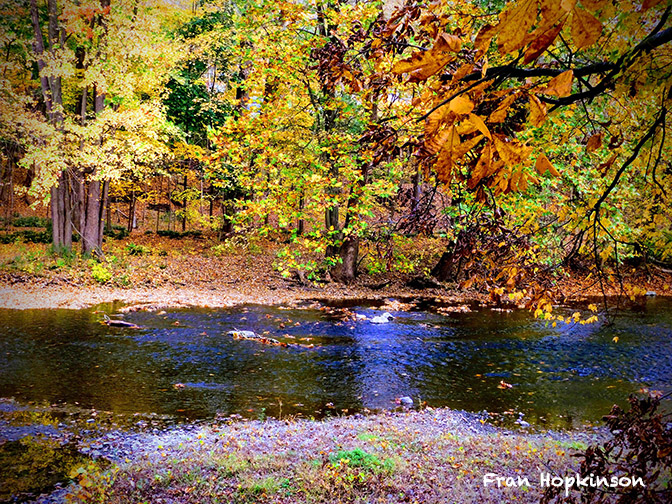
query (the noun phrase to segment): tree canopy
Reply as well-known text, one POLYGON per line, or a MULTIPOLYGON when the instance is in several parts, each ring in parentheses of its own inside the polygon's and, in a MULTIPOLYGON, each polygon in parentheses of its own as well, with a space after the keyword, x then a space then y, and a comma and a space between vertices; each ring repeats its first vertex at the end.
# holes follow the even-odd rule
MULTIPOLYGON (((72 232, 82 237, 83 251, 103 254, 102 228, 110 197, 155 200, 158 209, 162 178, 168 178, 168 209, 178 208, 184 223, 231 233, 258 234, 286 243, 275 264, 282 275, 351 282, 359 272, 362 258, 424 233, 443 235, 445 250, 430 273, 439 280, 488 289, 493 297, 509 296, 542 310, 550 309, 554 276, 563 268, 588 268, 600 283, 615 281, 625 260, 644 260, 666 267, 672 260, 669 195, 672 190, 672 153, 666 130, 671 99, 672 27, 669 2, 652 0, 617 2, 603 0, 419 1, 202 1, 187 5, 146 0, 15 0, 1 21, 3 79, 0 85, 0 130, 3 166, 19 165, 34 174, 30 186, 22 189, 51 208, 55 246, 70 248, 72 232), (202 205, 188 207, 188 202, 210 200, 209 216, 202 205)), ((392 268, 392 261, 370 268, 392 268)))

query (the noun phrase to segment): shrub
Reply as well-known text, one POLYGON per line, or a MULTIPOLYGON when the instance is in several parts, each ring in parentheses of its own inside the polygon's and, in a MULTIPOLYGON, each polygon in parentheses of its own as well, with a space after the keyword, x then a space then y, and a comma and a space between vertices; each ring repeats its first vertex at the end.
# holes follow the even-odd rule
POLYGON ((103 265, 98 263, 93 264, 91 273, 94 280, 95 280, 99 283, 104 284, 108 282, 112 278, 113 274, 103 265))
POLYGON ((125 246, 125 250, 128 255, 143 255, 148 254, 151 252, 149 248, 144 246, 133 243, 130 243, 125 246))
POLYGON ((15 218, 12 222, 13 227, 35 227, 46 228, 51 223, 50 219, 41 217, 36 217, 21 217, 15 218))
POLYGON ((169 230, 158 230, 157 233, 158 236, 170 238, 175 239, 181 239, 187 237, 198 238, 202 238, 202 232, 197 230, 181 232, 169 230))
POLYGON ((629 411, 625 411, 617 405, 613 406, 610 414, 603 417, 613 437, 600 445, 590 445, 581 453, 576 455, 582 459, 578 473, 581 478, 605 478, 611 484, 612 478, 628 477, 632 479, 641 478, 644 484, 634 484, 629 487, 581 486, 581 490, 565 495, 564 487, 549 486, 542 498, 541 503, 561 502, 570 503, 602 503, 637 504, 672 502, 672 425, 666 422, 670 414, 657 413, 661 398, 652 394, 641 399, 633 395, 628 398, 631 406, 629 411))
POLYGON ((128 236, 129 234, 127 227, 119 225, 112 225, 111 228, 104 228, 104 235, 114 239, 122 239, 128 236))

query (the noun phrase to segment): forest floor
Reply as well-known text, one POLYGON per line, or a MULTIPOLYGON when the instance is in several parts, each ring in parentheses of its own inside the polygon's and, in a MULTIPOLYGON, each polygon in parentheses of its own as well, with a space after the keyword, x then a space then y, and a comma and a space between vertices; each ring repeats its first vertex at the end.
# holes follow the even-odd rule
MULTIPOLYGON (((371 267, 387 260, 371 251, 365 257, 361 273, 355 282, 347 286, 339 283, 302 281, 296 276, 284 279, 274 267, 280 245, 270 242, 241 242, 220 244, 208 239, 175 239, 139 235, 121 240, 111 240, 106 244, 104 262, 83 258, 77 254, 58 256, 51 253, 49 245, 26 243, 0 244, 0 308, 30 309, 51 308, 78 309, 102 303, 117 301, 132 305, 224 307, 247 303, 272 304, 286 304, 306 299, 387 298, 435 297, 448 304, 477 300, 486 302, 489 293, 475 289, 459 289, 457 284, 437 284, 422 288, 412 287, 412 280, 419 277, 424 278, 440 254, 443 243, 437 239, 420 239, 390 261, 390 270, 380 273, 371 267)), ((623 269, 623 284, 641 294, 647 291, 663 295, 671 295, 672 274, 654 266, 623 269)), ((602 295, 602 290, 589 273, 575 273, 551 277, 550 282, 571 301, 602 295)), ((605 286, 607 295, 618 295, 620 283, 605 286)))

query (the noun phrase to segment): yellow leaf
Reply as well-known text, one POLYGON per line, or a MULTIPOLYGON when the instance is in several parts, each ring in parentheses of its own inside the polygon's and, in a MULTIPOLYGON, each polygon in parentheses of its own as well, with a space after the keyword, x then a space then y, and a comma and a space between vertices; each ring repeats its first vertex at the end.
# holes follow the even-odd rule
POLYGON ((499 23, 497 26, 498 36, 498 47, 501 55, 508 54, 519 49, 525 45, 525 37, 537 18, 537 0, 522 0, 517 2, 513 2, 500 14, 499 23))
POLYGON ((466 97, 459 96, 450 101, 449 106, 450 110, 457 114, 467 114, 471 112, 474 108, 474 103, 466 97))
POLYGON ((615 344, 616 343, 619 341, 619 337, 617 336, 616 336, 612 338, 612 340, 615 344))
POLYGON ((582 49, 595 43, 599 38, 603 29, 602 23, 586 10, 581 8, 574 8, 571 24, 571 31, 573 42, 577 49, 582 49))
POLYGON ((569 70, 562 73, 551 79, 545 88, 541 89, 540 92, 549 95, 560 97, 567 97, 571 92, 573 77, 573 70, 569 70))
POLYGON ((538 97, 534 95, 530 95, 530 114, 529 119, 531 124, 536 127, 540 126, 545 120, 547 115, 547 110, 546 105, 541 102, 538 97))
POLYGON ((490 132, 481 117, 477 115, 473 114, 469 114, 468 121, 472 123, 483 135, 489 139, 492 139, 490 132))

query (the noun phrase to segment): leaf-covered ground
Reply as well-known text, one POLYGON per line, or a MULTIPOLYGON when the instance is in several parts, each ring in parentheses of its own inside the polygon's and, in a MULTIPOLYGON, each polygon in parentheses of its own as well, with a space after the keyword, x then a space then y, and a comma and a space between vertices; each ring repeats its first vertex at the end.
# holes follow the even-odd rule
MULTIPOLYGON (((0 244, 0 308, 79 308, 117 300, 132 304, 147 304, 159 306, 206 306, 219 307, 245 303, 277 304, 312 298, 363 298, 417 296, 437 296, 456 302, 465 299, 487 300, 488 291, 472 289, 460 290, 455 283, 421 289, 411 287, 408 282, 432 268, 444 245, 439 239, 419 238, 406 250, 398 252, 410 271, 401 271, 396 266, 383 273, 367 273, 365 256, 357 281, 347 286, 332 282, 315 283, 298 277, 284 278, 274 268, 276 253, 282 246, 274 243, 244 241, 219 243, 208 239, 174 239, 140 235, 120 240, 115 240, 106 245, 104 259, 100 262, 74 254, 62 257, 52 254, 48 245, 26 243, 0 244)), ((654 291, 659 295, 671 295, 672 275, 656 266, 645 268, 621 268, 625 275, 624 284, 639 293, 654 291)), ((600 287, 590 274, 575 274, 556 277, 552 280, 570 299, 602 294, 600 287)), ((616 294, 620 285, 615 279, 613 285, 606 287, 606 294, 616 294)))

